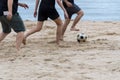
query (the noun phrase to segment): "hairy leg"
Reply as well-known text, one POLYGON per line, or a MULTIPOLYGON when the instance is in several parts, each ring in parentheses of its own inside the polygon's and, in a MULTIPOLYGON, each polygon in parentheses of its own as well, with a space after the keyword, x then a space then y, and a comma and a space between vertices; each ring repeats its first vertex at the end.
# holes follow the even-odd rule
POLYGON ((84 14, 82 10, 78 12, 76 17, 71 27, 71 31, 78 31, 80 30, 75 28, 75 27, 78 22, 82 17, 84 14))
POLYGON ((62 30, 63 24, 61 19, 60 18, 60 17, 54 20, 54 21, 57 25, 57 26, 56 39, 56 43, 59 44, 60 39, 62 35, 62 30))
POLYGON ((25 46, 26 42, 26 38, 32 34, 33 34, 40 31, 42 29, 43 23, 44 22, 38 21, 37 24, 37 26, 33 28, 27 32, 26 32, 24 36, 23 43, 25 46))
POLYGON ((70 23, 70 19, 65 19, 65 21, 63 25, 62 31, 62 35, 61 40, 63 40, 63 37, 69 23, 70 23))
POLYGON ((18 32, 16 38, 16 48, 19 52, 20 48, 20 47, 24 37, 24 32, 18 32))
POLYGON ((0 35, 0 42, 10 33, 7 33, 1 32, 0 35))

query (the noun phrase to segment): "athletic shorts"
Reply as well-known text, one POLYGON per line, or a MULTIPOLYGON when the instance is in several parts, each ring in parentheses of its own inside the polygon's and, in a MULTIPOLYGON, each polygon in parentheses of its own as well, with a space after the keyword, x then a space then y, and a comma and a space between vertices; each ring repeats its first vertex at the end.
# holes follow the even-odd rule
POLYGON ((53 20, 57 19, 59 16, 59 15, 56 9, 54 8, 50 8, 46 9, 44 8, 40 8, 38 12, 38 21, 43 21, 48 19, 49 18, 53 20))
POLYGON ((0 20, 2 27, 4 33, 10 33, 12 28, 15 32, 18 32, 25 31, 25 27, 21 18, 18 13, 17 13, 13 15, 11 20, 10 21, 5 17, 7 16, 0 16, 0 20))
POLYGON ((75 4, 74 3, 73 7, 67 7, 65 8, 68 14, 69 18, 70 20, 72 16, 75 12, 76 13, 78 12, 82 9, 80 8, 75 4))

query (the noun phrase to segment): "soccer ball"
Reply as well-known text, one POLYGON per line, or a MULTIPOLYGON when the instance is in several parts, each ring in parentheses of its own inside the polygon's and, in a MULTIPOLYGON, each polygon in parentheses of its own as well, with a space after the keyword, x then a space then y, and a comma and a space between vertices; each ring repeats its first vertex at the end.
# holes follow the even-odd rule
POLYGON ((77 40, 80 44, 80 42, 85 42, 87 39, 87 35, 84 34, 84 33, 81 33, 77 34, 77 40))

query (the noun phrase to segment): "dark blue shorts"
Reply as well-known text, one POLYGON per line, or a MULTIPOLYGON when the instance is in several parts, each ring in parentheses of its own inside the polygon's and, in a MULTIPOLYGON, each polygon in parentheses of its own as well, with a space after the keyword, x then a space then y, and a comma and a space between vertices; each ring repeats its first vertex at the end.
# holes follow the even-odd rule
POLYGON ((80 8, 75 4, 74 3, 73 7, 66 7, 66 10, 68 14, 69 18, 70 20, 72 16, 75 12, 76 13, 78 12, 82 9, 80 8))

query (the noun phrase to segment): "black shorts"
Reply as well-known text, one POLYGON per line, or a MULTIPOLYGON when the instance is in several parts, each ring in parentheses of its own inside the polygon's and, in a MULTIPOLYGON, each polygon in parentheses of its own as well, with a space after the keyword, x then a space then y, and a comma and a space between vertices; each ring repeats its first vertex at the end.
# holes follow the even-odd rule
POLYGON ((39 8, 38 15, 38 21, 42 21, 47 20, 48 17, 53 20, 57 19, 59 16, 59 15, 56 9, 54 8, 49 8, 47 9, 43 8, 39 8))
POLYGON ((78 12, 82 9, 80 8, 75 4, 74 3, 73 7, 67 7, 65 8, 68 14, 69 18, 70 20, 72 16, 75 12, 76 13, 78 12))
POLYGON ((13 15, 11 20, 10 21, 5 17, 7 16, 0 16, 0 21, 2 25, 3 32, 6 33, 10 33, 12 28, 15 32, 18 32, 25 31, 25 28, 22 20, 18 13, 14 14, 16 15, 13 15))

